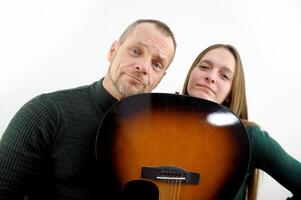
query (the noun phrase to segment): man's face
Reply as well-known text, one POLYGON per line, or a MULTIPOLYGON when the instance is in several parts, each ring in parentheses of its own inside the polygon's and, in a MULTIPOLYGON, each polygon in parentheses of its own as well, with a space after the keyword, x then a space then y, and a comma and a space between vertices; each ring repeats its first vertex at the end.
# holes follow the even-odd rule
POLYGON ((109 52, 108 58, 110 65, 108 73, 105 79, 109 78, 111 85, 109 91, 115 98, 120 99, 134 94, 151 92, 153 90, 163 77, 168 66, 172 60, 174 53, 174 46, 171 37, 166 36, 151 23, 143 23, 137 25, 132 32, 128 36, 122 44, 116 41, 113 44, 109 52))

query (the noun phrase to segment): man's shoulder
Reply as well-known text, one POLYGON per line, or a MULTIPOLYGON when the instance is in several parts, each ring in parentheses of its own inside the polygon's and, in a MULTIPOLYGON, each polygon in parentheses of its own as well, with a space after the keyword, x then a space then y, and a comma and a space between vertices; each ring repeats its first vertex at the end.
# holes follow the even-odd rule
POLYGON ((41 94, 50 98, 58 97, 63 96, 70 96, 78 94, 83 93, 83 94, 88 92, 91 91, 92 85, 96 83, 94 82, 95 83, 80 86, 68 88, 69 89, 63 89, 47 93, 45 93, 41 94))
POLYGON ((79 104, 83 103, 91 98, 93 91, 93 85, 97 83, 95 81, 94 83, 86 85, 84 85, 72 88, 59 90, 51 92, 45 93, 43 93, 31 99, 27 104, 32 104, 41 107, 48 107, 46 108, 53 107, 64 107, 70 105, 79 104))

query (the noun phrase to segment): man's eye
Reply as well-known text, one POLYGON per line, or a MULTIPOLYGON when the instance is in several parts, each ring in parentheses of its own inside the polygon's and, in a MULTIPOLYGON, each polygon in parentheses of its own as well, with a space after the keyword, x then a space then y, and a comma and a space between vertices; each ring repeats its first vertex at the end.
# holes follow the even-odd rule
POLYGON ((162 69, 164 67, 159 63, 155 63, 154 65, 156 69, 162 69))
POLYGON ((141 54, 140 50, 136 48, 130 48, 129 51, 130 55, 135 56, 137 56, 141 54))

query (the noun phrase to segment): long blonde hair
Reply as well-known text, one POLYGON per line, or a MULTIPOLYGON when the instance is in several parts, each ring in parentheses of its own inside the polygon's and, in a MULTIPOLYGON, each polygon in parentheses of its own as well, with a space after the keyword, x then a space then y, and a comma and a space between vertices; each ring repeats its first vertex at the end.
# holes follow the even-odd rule
MULTIPOLYGON (((239 117, 247 127, 251 122, 248 121, 248 112, 246 96, 245 81, 243 68, 240 56, 236 48, 231 45, 225 44, 216 44, 211 46, 210 46, 204 50, 197 56, 189 70, 186 77, 183 87, 182 94, 188 95, 187 88, 190 76, 193 70, 199 62, 204 56, 206 54, 213 49, 222 48, 229 50, 234 57, 236 62, 236 66, 231 89, 229 94, 225 101, 221 104, 228 108, 239 117)), ((245 199, 250 200, 256 200, 258 187, 259 174, 259 170, 257 168, 253 173, 252 178, 249 180, 245 195, 245 199)))

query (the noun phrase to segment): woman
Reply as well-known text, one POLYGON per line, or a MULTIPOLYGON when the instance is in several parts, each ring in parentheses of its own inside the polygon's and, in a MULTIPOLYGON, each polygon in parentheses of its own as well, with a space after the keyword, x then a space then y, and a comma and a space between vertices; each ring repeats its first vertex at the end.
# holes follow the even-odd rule
POLYGON ((205 99, 221 104, 227 107, 241 119, 246 127, 250 138, 251 156, 250 167, 243 183, 235 198, 237 200, 247 199, 256 200, 259 173, 259 169, 265 171, 286 188, 291 191, 293 195, 292 199, 301 199, 301 163, 286 153, 277 142, 270 137, 266 132, 262 130, 254 123, 248 121, 248 114, 246 96, 244 74, 240 57, 238 51, 231 45, 217 44, 209 47, 199 54, 193 63, 187 75, 183 88, 183 94, 205 99))

